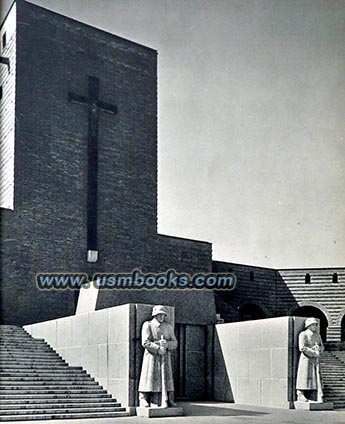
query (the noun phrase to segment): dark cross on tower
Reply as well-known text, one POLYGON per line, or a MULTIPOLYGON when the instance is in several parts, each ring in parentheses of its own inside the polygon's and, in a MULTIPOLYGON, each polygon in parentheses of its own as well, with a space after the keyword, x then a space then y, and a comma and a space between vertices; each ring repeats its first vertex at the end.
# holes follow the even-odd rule
POLYGON ((87 238, 88 262, 96 262, 98 254, 97 247, 97 186, 98 164, 98 133, 99 111, 103 111, 110 114, 117 114, 117 106, 99 100, 99 80, 95 77, 89 76, 88 83, 88 96, 83 96, 68 92, 68 100, 78 104, 86 105, 88 108, 88 170, 87 185, 88 189, 87 194, 87 238))

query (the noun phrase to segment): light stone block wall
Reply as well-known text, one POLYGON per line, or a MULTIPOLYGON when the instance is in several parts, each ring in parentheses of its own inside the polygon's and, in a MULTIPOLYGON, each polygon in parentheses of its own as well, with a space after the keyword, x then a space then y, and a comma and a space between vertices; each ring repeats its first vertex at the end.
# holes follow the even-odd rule
MULTIPOLYGON (((24 326, 25 330, 35 338, 42 338, 60 355, 72 366, 81 366, 115 398, 124 406, 137 406, 137 389, 140 375, 143 353, 141 345, 141 328, 144 321, 152 319, 151 313, 153 305, 137 304, 128 304, 81 314, 24 326)), ((167 320, 174 326, 174 307, 166 307, 168 313, 167 320)))
POLYGON ((130 366, 130 351, 132 347, 131 322, 135 314, 135 305, 128 304, 110 308, 34 324, 25 326, 24 329, 35 338, 42 338, 65 359, 68 364, 74 366, 81 366, 115 398, 124 405, 128 406, 131 395, 129 386, 130 366))
POLYGON ((216 325, 216 335, 214 357, 214 396, 215 400, 235 402, 241 404, 288 408, 292 408, 295 397, 295 382, 299 355, 297 345, 298 334, 303 328, 305 318, 293 317, 281 317, 268 319, 216 325))

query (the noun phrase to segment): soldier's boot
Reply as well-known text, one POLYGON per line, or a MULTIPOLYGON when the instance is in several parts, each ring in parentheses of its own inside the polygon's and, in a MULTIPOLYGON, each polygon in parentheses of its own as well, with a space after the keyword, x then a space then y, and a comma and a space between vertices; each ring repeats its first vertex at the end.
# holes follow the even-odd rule
POLYGON ((302 390, 297 390, 297 401, 304 402, 308 402, 308 400, 305 396, 302 390))
POLYGON ((320 393, 320 395, 319 395, 317 390, 312 390, 310 391, 309 402, 314 402, 316 403, 323 402, 323 398, 320 393))
POLYGON ((142 407, 150 407, 150 393, 143 392, 139 392, 139 406, 142 407))
POLYGON ((159 392, 151 392, 150 403, 151 403, 151 407, 158 408, 160 406, 161 402, 161 393, 159 392))
POLYGON ((169 391, 168 394, 168 406, 171 407, 177 407, 177 405, 174 400, 174 391, 169 391))

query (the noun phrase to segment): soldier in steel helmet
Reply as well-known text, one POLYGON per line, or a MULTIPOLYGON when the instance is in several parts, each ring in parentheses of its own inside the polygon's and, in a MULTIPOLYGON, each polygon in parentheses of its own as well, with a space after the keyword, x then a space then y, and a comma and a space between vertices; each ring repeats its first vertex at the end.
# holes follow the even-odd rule
POLYGON ((300 401, 307 402, 316 398, 315 394, 317 393, 317 400, 322 402, 322 392, 319 365, 319 358, 324 349, 323 343, 318 330, 318 320, 314 318, 307 318, 305 321, 305 330, 299 334, 299 349, 301 353, 299 361, 296 386, 297 394, 297 400, 300 401))
POLYGON ((165 321, 167 314, 166 308, 161 305, 155 305, 152 312, 153 320, 144 322, 142 329, 142 345, 145 349, 144 354, 140 379, 138 388, 140 405, 142 407, 158 406, 165 407, 172 407, 177 405, 174 402, 174 392, 173 377, 171 361, 171 352, 177 348, 177 341, 172 326, 165 321))

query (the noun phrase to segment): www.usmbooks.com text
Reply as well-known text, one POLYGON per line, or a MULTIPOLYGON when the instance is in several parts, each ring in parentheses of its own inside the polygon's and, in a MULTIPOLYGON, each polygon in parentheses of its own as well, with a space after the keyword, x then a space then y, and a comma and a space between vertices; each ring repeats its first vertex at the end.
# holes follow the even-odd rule
POLYGON ((234 274, 230 273, 199 273, 192 275, 184 273, 179 273, 174 270, 170 270, 164 273, 144 273, 139 270, 135 270, 130 273, 102 273, 94 274, 90 280, 86 273, 40 273, 36 275, 36 283, 38 288, 43 290, 56 289, 73 289, 88 288, 92 286, 99 289, 204 289, 231 290, 235 288, 236 278, 234 274))

